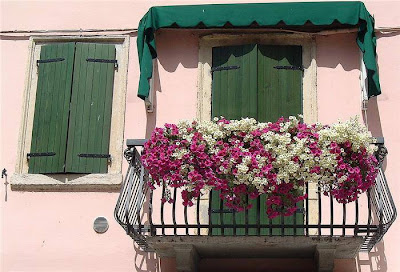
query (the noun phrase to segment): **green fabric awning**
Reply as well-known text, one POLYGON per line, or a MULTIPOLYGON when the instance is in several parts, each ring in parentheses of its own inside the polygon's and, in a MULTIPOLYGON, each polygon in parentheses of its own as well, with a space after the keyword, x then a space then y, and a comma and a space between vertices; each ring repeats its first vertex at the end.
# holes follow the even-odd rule
POLYGON ((227 26, 236 27, 250 27, 256 25, 260 27, 271 27, 284 24, 286 28, 311 25, 323 27, 342 26, 358 26, 357 43, 363 55, 363 60, 367 71, 368 93, 368 98, 381 94, 376 58, 376 39, 374 31, 374 20, 362 2, 306 2, 288 3, 283 3, 224 4, 200 5, 167 6, 152 7, 139 22, 137 43, 140 66, 140 74, 138 96, 144 100, 149 94, 149 80, 152 76, 153 66, 152 59, 158 57, 154 37, 155 31, 161 28, 215 28, 227 26))

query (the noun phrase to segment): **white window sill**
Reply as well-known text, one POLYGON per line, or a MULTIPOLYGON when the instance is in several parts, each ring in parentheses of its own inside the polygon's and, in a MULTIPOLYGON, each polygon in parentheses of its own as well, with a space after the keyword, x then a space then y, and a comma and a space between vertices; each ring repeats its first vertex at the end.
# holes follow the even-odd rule
POLYGON ((84 191, 88 192, 92 191, 101 192, 118 192, 120 189, 122 181, 122 174, 45 174, 47 175, 39 174, 14 174, 11 178, 11 189, 15 191, 84 191))

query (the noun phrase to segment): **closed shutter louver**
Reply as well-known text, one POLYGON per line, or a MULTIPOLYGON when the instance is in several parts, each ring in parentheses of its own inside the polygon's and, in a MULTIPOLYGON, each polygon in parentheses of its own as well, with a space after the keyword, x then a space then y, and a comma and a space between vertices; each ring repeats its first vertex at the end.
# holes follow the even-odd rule
POLYGON ((76 43, 76 51, 72 89, 71 108, 69 127, 67 150, 66 167, 66 172, 79 173, 107 173, 108 158, 96 157, 96 155, 108 155, 109 151, 109 141, 111 122, 111 113, 115 65, 112 61, 116 58, 115 46, 110 44, 76 43))
MULTIPOLYGON (((258 45, 258 121, 263 122, 274 122, 281 117, 295 116, 302 113, 302 71, 298 69, 302 67, 302 47, 290 45, 258 45)), ((284 224, 288 226, 292 226, 296 220, 296 225, 304 224, 303 213, 297 213, 293 216, 289 216, 282 218, 278 217, 270 221, 273 224, 284 224)), ((260 196, 260 224, 269 224, 270 220, 266 217, 266 195, 260 196)), ((282 235, 282 230, 277 228, 271 228, 272 235, 282 235)), ((295 231, 292 228, 284 230, 284 235, 293 235, 295 231)), ((261 229, 261 234, 266 235, 270 234, 270 229, 261 229)), ((304 235, 302 228, 296 228, 296 235, 304 235)), ((298 208, 303 208, 303 201, 297 203, 298 208)), ((254 208, 248 214, 254 213, 254 208)), ((253 208, 257 204, 253 201, 253 208)))
POLYGON ((43 45, 41 48, 40 60, 38 62, 38 78, 32 136, 31 148, 30 152, 32 155, 29 159, 29 173, 55 173, 64 172, 66 146, 68 123, 68 115, 71 92, 72 75, 74 56, 74 43, 57 43, 59 44, 43 45), (50 154, 54 155, 48 156, 50 154))
POLYGON ((258 121, 265 122, 269 121, 274 122, 282 116, 286 117, 291 116, 295 116, 302 113, 302 70, 289 69, 293 67, 297 68, 302 66, 302 46, 278 45, 258 45, 258 117, 258 121))
MULTIPOLYGON (((302 46, 260 45, 243 45, 241 46, 230 46, 213 48, 213 69, 219 67, 240 66, 240 69, 224 70, 213 72, 212 101, 212 116, 223 116, 229 119, 239 119, 251 116, 261 122, 276 121, 281 115, 285 117, 302 113, 302 46)), ((211 215, 211 224, 244 225, 267 225, 272 224, 279 225, 283 223, 293 226, 295 221, 297 226, 303 224, 304 220, 302 212, 291 216, 269 220, 266 214, 266 196, 262 195, 256 200, 248 199, 253 208, 245 212, 229 212, 220 199, 218 191, 213 191, 211 199, 211 209, 215 211, 211 215)), ((212 235, 282 235, 282 228, 261 228, 259 234, 257 228, 236 228, 235 233, 233 228, 218 228, 214 227, 210 230, 212 235)), ((286 235, 294 235, 293 228, 284 230, 286 235)), ((297 228, 296 235, 303 235, 303 228, 297 228)), ((297 207, 303 207, 302 201, 297 207)))
POLYGON ((242 45, 240 46, 235 46, 219 47, 213 48, 213 69, 218 67, 227 69, 213 72, 213 83, 212 110, 213 116, 223 116, 229 119, 239 119, 246 116, 256 118, 257 116, 257 49, 256 45, 242 45))
MULTIPOLYGON (((215 72, 213 72, 212 101, 212 117, 218 117, 222 116, 228 119, 240 119, 243 117, 250 117, 257 118, 257 45, 241 45, 239 46, 230 46, 213 48, 213 60, 212 65, 215 72), (225 67, 228 70, 216 70, 217 67, 225 67), (236 67, 233 69, 228 69, 229 68, 236 67)), ((228 211, 225 205, 222 205, 222 201, 219 196, 219 191, 212 191, 211 206, 214 211, 219 211, 211 213, 211 222, 214 224, 232 224, 234 219, 237 224, 245 224, 245 213, 243 212, 234 214, 228 211)), ((233 228, 223 228, 223 235, 233 235, 233 228)), ((222 229, 220 228, 212 228, 212 235, 222 235, 222 229)), ((239 227, 236 231, 236 235, 241 235, 245 234, 245 230, 239 227)))

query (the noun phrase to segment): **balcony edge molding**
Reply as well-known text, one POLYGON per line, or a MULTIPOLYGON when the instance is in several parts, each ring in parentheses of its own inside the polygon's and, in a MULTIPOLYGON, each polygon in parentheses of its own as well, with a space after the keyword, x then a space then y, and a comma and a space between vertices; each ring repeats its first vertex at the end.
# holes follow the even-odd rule
POLYGON ((289 258, 290 256, 300 258, 313 258, 317 249, 325 249, 323 248, 335 249, 333 259, 346 259, 356 257, 363 242, 363 237, 324 237, 288 236, 270 236, 266 237, 254 236, 166 236, 147 237, 147 241, 150 247, 161 257, 176 257, 176 248, 184 246, 194 247, 196 251, 201 258, 214 257, 212 258, 241 257, 280 258, 284 257, 289 258))

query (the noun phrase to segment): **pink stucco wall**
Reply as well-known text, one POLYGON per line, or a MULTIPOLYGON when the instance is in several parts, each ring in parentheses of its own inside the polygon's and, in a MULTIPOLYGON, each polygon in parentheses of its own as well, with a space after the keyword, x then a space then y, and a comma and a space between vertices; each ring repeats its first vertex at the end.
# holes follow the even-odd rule
MULTIPOLYGON (((17 192, 8 190, 8 202, 4 201, 4 187, 1 183, 0 207, 1 211, 0 228, 1 252, 0 271, 160 271, 173 271, 175 264, 174 260, 166 259, 159 264, 154 254, 142 254, 112 217, 118 193, 72 192, 17 192), (106 216, 111 226, 105 234, 96 234, 91 227, 96 216, 106 216)), ((139 70, 137 58, 135 33, 131 35, 125 134, 125 138, 142 138, 148 135, 155 126, 168 122, 194 118, 196 113, 196 95, 198 50, 197 37, 189 32, 164 32, 158 38, 160 91, 157 95, 157 108, 155 114, 146 114, 143 102, 136 97, 139 70)), ((202 1, 142 1, 34 1, 1 1, 1 30, 136 28, 139 20, 151 5, 195 4, 202 1)), ((354 34, 342 34, 333 36, 317 38, 318 92, 318 117, 320 122, 327 123, 361 114, 359 83, 359 52, 354 40, 354 34)), ((400 74, 400 54, 396 53, 400 47, 400 34, 378 34, 378 60, 383 94, 369 103, 368 117, 369 127, 375 136, 384 136, 389 152, 386 167, 386 175, 396 203, 400 207, 400 189, 396 179, 399 175, 400 140, 397 116, 400 103, 400 88, 397 82, 400 74)), ((1 81, 0 104, 0 169, 7 168, 10 177, 15 169, 17 144, 21 118, 22 100, 28 55, 28 37, 5 35, 0 37, 0 77, 1 81)), ((336 271, 400 271, 400 262, 398 254, 400 224, 397 220, 381 243, 369 254, 362 254, 355 260, 336 261, 336 271)), ((400 1, 366 1, 367 8, 375 17, 377 27, 385 26, 392 27, 400 26, 400 1)), ((210 2, 244 2, 240 1, 206 1, 210 2)))

